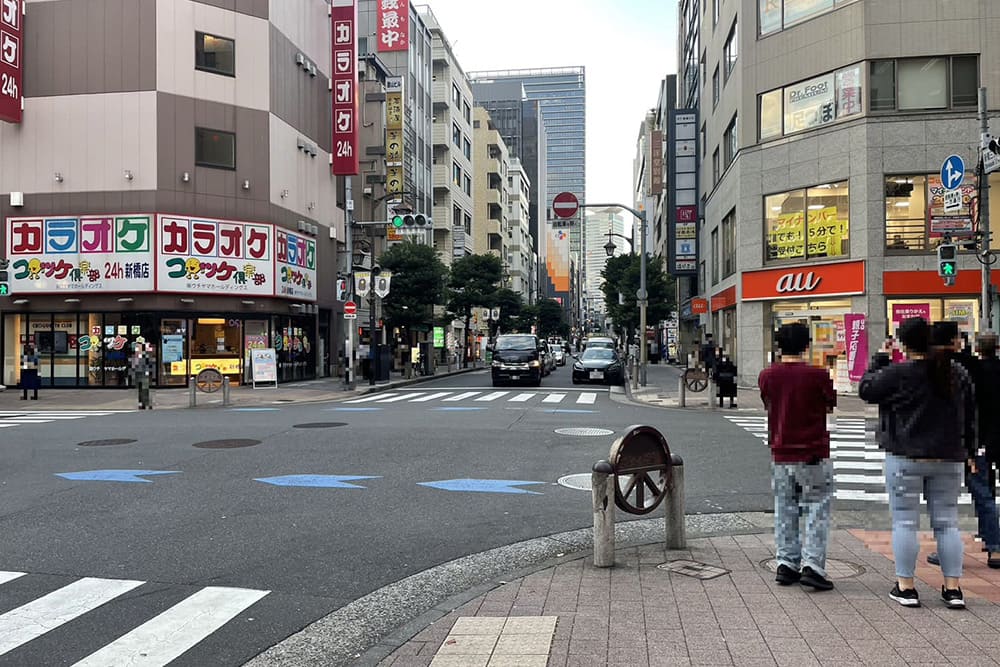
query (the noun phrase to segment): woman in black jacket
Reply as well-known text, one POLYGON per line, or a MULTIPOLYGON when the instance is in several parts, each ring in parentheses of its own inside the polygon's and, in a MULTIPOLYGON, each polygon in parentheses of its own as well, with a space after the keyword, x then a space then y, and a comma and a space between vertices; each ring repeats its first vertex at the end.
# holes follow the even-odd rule
POLYGON ((919 597, 914 585, 914 573, 919 547, 916 533, 919 523, 921 493, 925 493, 944 579, 940 595, 948 607, 959 608, 966 606, 960 586, 964 549, 958 526, 958 496, 963 483, 965 460, 976 439, 976 408, 973 388, 967 372, 951 359, 952 347, 948 345, 931 345, 930 328, 925 319, 913 318, 901 323, 898 334, 910 358, 905 362, 891 365, 888 354, 879 352, 860 382, 859 393, 862 400, 879 405, 879 444, 886 452, 885 464, 886 486, 893 523, 892 539, 897 581, 889 596, 903 606, 920 606, 919 597))

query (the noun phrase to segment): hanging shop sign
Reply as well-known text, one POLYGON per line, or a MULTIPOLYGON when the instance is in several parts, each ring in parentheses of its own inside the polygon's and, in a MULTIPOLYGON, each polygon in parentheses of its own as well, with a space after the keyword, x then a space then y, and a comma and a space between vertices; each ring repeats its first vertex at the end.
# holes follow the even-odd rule
POLYGON ((378 37, 377 52, 406 51, 409 47, 409 0, 377 0, 377 24, 376 29, 378 37))
POLYGON ((807 298, 819 296, 839 296, 865 294, 865 265, 863 261, 855 261, 825 264, 815 264, 747 272, 742 273, 742 300, 761 300, 807 298))
POLYGON ((698 214, 698 171, 697 112, 693 110, 671 110, 667 147, 667 182, 668 240, 667 271, 672 275, 696 275, 698 264, 698 241, 697 236, 698 214))
POLYGON ((961 198, 960 204, 957 208, 949 209, 946 205, 946 194, 948 190, 943 186, 940 175, 934 174, 928 177, 929 238, 939 238, 947 234, 954 236, 971 236, 974 232, 974 221, 976 217, 975 204, 977 192, 976 176, 966 173, 964 180, 956 190, 961 198))
POLYGON ((276 295, 300 300, 313 301, 317 300, 316 249, 316 240, 307 238, 276 228, 275 232, 276 250, 276 295))
POLYGON ((333 120, 332 135, 332 173, 336 175, 357 175, 359 171, 359 131, 358 127, 359 113, 358 93, 359 79, 357 64, 357 7, 354 0, 336 0, 331 8, 333 73, 332 80, 332 116, 333 120))

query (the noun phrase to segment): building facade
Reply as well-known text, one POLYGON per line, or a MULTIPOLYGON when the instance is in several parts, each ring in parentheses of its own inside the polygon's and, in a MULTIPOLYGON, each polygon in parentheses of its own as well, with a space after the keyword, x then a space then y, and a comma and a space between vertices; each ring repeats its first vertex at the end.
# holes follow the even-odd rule
POLYGON ((681 1, 682 76, 679 100, 699 100, 699 148, 704 220, 701 229, 700 299, 708 306, 700 325, 737 358, 742 383, 751 383, 774 355, 773 333, 781 324, 797 320, 808 325, 812 333, 811 363, 827 369, 841 391, 851 390, 865 361, 851 354, 860 342, 873 351, 908 316, 955 320, 967 334, 980 330, 980 266, 972 252, 961 252, 958 279, 949 288, 937 274, 935 250, 945 237, 972 239, 976 231, 977 88, 989 88, 989 109, 996 109, 1000 93, 997 6, 989 0, 958 0, 949 3, 867 2, 858 0, 758 1, 681 1), (945 211, 941 164, 952 153, 965 157, 966 170, 958 209, 945 211), (689 67, 688 44, 701 49, 697 74, 689 67))
POLYGON ((488 112, 481 107, 473 107, 473 196, 475 208, 472 229, 474 254, 493 254, 506 261, 510 245, 508 215, 509 194, 508 189, 508 174, 510 167, 510 159, 506 144, 493 124, 488 112))
POLYGON ((584 280, 583 285, 585 302, 596 298, 601 303, 600 307, 603 311, 602 273, 609 257, 604 247, 610 239, 615 246, 612 256, 627 254, 632 251, 631 242, 635 237, 631 214, 615 207, 597 209, 588 209, 585 214, 584 230, 585 234, 584 244, 586 248, 583 269, 584 280))
POLYGON ((531 185, 524 168, 519 159, 515 157, 510 159, 507 181, 509 195, 508 204, 508 250, 506 256, 507 272, 509 279, 507 286, 514 291, 522 295, 525 303, 533 305, 536 301, 534 277, 535 256, 530 229, 530 195, 531 185))
POLYGON ((344 215, 330 164, 331 120, 331 34, 327 3, 322 0, 277 3, 238 1, 223 9, 217 2, 136 0, 126 3, 98 0, 91 2, 28 2, 24 26, 24 113, 21 125, 0 124, 0 186, 5 256, 10 260, 12 296, 4 301, 0 332, 0 382, 16 384, 20 355, 31 345, 39 354, 42 386, 119 387, 129 384, 129 358, 137 342, 153 346, 155 385, 183 386, 203 368, 215 368, 236 382, 249 379, 251 350, 275 349, 278 380, 310 378, 329 372, 339 304, 336 288, 336 242, 344 237, 344 215), (66 27, 88 17, 100 17, 101 37, 66 27))

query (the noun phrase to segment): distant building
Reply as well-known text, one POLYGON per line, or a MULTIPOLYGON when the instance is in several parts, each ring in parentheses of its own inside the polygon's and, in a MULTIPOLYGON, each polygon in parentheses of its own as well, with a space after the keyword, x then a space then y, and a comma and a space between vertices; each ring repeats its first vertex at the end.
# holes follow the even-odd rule
POLYGON ((505 261, 509 244, 508 233, 508 188, 509 154, 505 143, 493 124, 487 111, 481 107, 473 107, 473 113, 473 198, 475 205, 472 229, 473 239, 473 250, 475 254, 494 254, 505 261))
POLYGON ((507 286, 523 296, 525 303, 535 304, 536 296, 535 286, 532 281, 534 257, 529 221, 530 195, 530 182, 520 161, 516 158, 511 158, 507 181, 509 194, 508 207, 508 226, 509 244, 506 260, 509 279, 507 286))

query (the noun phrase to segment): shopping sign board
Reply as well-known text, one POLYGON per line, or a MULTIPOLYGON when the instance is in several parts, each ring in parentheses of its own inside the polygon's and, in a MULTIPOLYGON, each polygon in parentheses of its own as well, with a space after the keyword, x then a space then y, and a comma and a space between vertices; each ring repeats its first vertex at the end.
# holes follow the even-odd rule
POLYGON ((698 263, 698 241, 697 236, 698 214, 698 180, 697 115, 696 110, 671 110, 668 132, 666 180, 668 221, 667 270, 672 275, 696 275, 698 263))
POLYGON ((314 302, 317 298, 316 241, 276 228, 275 232, 276 248, 276 291, 278 296, 314 302))
POLYGON ((376 0, 377 8, 377 24, 376 29, 378 37, 377 52, 400 51, 406 51, 409 47, 409 0, 376 0))
POLYGON ((355 0, 334 0, 331 12, 333 43, 333 69, 332 86, 333 106, 332 171, 333 175, 357 175, 359 171, 359 138, 358 123, 359 117, 358 94, 357 46, 356 28, 358 22, 355 0))
MULTIPOLYGON (((958 188, 947 188, 939 175, 931 174, 928 179, 929 238, 939 238, 947 234, 956 237, 966 237, 974 234, 977 180, 974 175, 963 178, 958 188)), ((958 178, 952 175, 952 182, 958 182, 958 178)))
POLYGON ((163 215, 159 215, 157 228, 156 291, 172 292, 272 296, 276 294, 274 269, 274 226, 266 223, 252 223, 163 215))
POLYGON ((23 95, 24 37, 23 24, 25 13, 25 0, 0 0, 0 120, 20 124, 23 114, 23 95))
POLYGON ((108 292, 147 292, 153 290, 153 216, 147 215, 111 215, 8 218, 6 222, 6 256, 10 263, 8 274, 11 293, 108 292))

